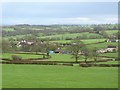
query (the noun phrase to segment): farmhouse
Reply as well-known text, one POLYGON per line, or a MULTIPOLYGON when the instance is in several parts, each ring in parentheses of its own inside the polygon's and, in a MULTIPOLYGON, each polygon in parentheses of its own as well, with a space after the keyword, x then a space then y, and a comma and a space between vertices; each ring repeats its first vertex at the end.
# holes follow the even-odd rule
POLYGON ((58 53, 62 53, 63 49, 62 51, 61 48, 58 48, 53 52, 58 53))
POLYGON ((105 41, 110 42, 119 42, 119 40, 117 39, 108 39, 105 41))
POLYGON ((109 45, 107 48, 107 52, 113 52, 118 50, 117 46, 109 45))
POLYGON ((59 49, 54 50, 54 53, 58 53, 65 54, 71 53, 67 50, 62 50, 61 48, 57 48, 59 49))
POLYGON ((96 51, 99 53, 104 53, 109 52, 113 52, 118 50, 118 47, 117 46, 109 45, 108 45, 106 49, 101 49, 96 51))

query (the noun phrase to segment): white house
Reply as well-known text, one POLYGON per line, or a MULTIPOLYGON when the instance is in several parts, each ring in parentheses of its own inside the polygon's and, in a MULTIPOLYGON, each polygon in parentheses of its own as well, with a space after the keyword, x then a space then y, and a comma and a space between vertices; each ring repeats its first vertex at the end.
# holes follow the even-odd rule
POLYGON ((107 52, 111 52, 116 51, 118 50, 117 46, 109 45, 107 48, 107 52))
POLYGON ((119 40, 117 39, 108 39, 105 41, 110 42, 119 42, 119 40))

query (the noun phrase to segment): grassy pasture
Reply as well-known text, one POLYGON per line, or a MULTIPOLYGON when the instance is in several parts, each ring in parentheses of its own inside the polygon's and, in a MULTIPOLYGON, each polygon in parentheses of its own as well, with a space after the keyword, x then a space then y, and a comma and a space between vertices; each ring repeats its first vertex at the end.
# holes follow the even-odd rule
POLYGON ((70 43, 72 41, 70 40, 57 40, 55 41, 49 41, 52 42, 63 43, 70 43))
POLYGON ((107 62, 100 62, 97 64, 118 64, 118 61, 109 61, 107 62))
MULTIPOLYGON (((64 54, 51 54, 52 59, 51 57, 50 60, 55 61, 69 61, 67 62, 71 61, 75 61, 75 58, 72 58, 72 55, 64 54)), ((115 58, 119 57, 118 56, 118 52, 116 53, 106 53, 98 55, 100 56, 106 56, 110 58, 100 57, 98 57, 97 60, 104 60, 112 58, 110 59, 115 58)), ((77 60, 80 61, 85 61, 85 57, 81 55, 81 57, 77 60)), ((89 57, 87 61, 93 61, 95 60, 91 57, 90 59, 89 57)), ((112 61, 113 63, 116 63, 116 61, 112 61)), ((108 64, 109 64, 109 60, 108 62, 105 63, 108 64)), ((111 61, 110 61, 110 62, 111 62, 111 61)))
POLYGON ((86 39, 84 40, 80 40, 82 41, 86 44, 90 44, 94 43, 101 42, 105 41, 107 39, 86 39))
MULTIPOLYGON (((72 58, 72 55, 68 54, 50 54, 51 56, 52 57, 48 60, 57 61, 75 61, 75 58, 72 58)), ((11 55, 16 55, 20 56, 24 59, 31 58, 40 58, 44 57, 41 55, 27 54, 21 54, 7 53, 2 53, 2 58, 7 58, 11 59, 11 55)), ((117 58, 118 56, 118 52, 114 53, 108 53, 100 54, 100 56, 105 56, 113 58, 117 58)), ((84 59, 84 56, 80 55, 82 56, 77 60, 80 61, 84 61, 85 57, 84 59)), ((88 61, 92 61, 91 60, 93 61, 93 58, 88 58, 88 61)), ((98 58, 98 60, 105 59, 103 58, 98 58)))
POLYGON ((20 35, 12 36, 2 37, 5 39, 14 38, 12 39, 21 38, 26 36, 30 36, 32 34, 27 34, 25 35, 20 35))
POLYGON ((2 83, 2 87, 5 88, 117 88, 118 86, 118 68, 110 67, 106 68, 100 67, 98 67, 82 68, 78 66, 73 67, 67 66, 60 66, 42 65, 11 65, 7 64, 9 65, 2 65, 2 79, 3 79, 2 83))
POLYGON ((95 44, 87 45, 89 49, 90 48, 95 48, 96 47, 98 49, 103 49, 107 48, 108 45, 113 45, 118 46, 118 43, 114 42, 104 42, 106 43, 95 44))
MULTIPOLYGON (((75 59, 71 57, 73 56, 66 54, 51 54, 51 58, 48 60, 59 61, 75 61, 75 59), (64 59, 63 60, 63 58, 64 58, 64 59)), ((20 56, 24 59, 31 58, 42 58, 44 56, 40 55, 28 54, 21 54, 7 53, 2 53, 2 58, 6 58, 11 59, 11 55, 16 55, 20 56)), ((80 60, 80 61, 84 60, 84 57, 82 55, 78 61, 80 60)))
MULTIPOLYGON (((94 43, 101 42, 105 41, 107 39, 82 39, 84 40, 80 40, 82 41, 86 44, 90 44, 94 43)), ((50 41, 53 42, 64 43, 68 43, 72 41, 70 40, 57 40, 55 41, 50 41)))
MULTIPOLYGON (((66 54, 51 54, 52 59, 51 57, 50 60, 57 61, 75 61, 75 58, 72 58, 72 55, 66 54)), ((85 57, 81 56, 78 61, 83 61, 85 59, 83 58, 85 57)))
POLYGON ((115 34, 118 33, 118 30, 106 30, 105 32, 109 35, 115 34))
POLYGON ((104 53, 99 56, 104 56, 117 58, 118 56, 118 52, 114 52, 110 53, 104 53))
POLYGON ((96 36, 96 38, 99 37, 103 37, 101 35, 93 33, 85 32, 81 33, 68 34, 70 33, 66 34, 68 33, 64 34, 55 35, 47 36, 43 36, 40 38, 58 38, 62 39, 69 38, 76 38, 77 36, 86 37, 88 38, 92 36, 96 36))
POLYGON ((20 54, 8 53, 2 53, 2 58, 7 58, 11 59, 11 55, 15 55, 20 56, 24 59, 31 58, 42 58, 42 55, 38 55, 30 54, 20 54))
POLYGON ((14 31, 14 28, 3 28, 3 30, 8 31, 14 31))
MULTIPOLYGON (((47 36, 42 36, 41 32, 40 34, 37 35, 39 35, 38 38, 51 38, 49 39, 54 38, 59 38, 61 39, 57 41, 60 42, 65 42, 68 41, 64 39, 69 38, 76 38, 78 36, 85 38, 96 37, 96 38, 100 38, 101 37, 102 38, 102 36, 98 34, 86 32, 82 32, 84 33, 77 33, 71 34, 67 33, 63 34, 59 34, 47 36), (65 40, 66 41, 64 41, 64 40, 65 40)), ((11 36, 3 37, 7 39, 10 38, 21 38, 27 35, 28 35, 28 36, 32 34, 27 34, 25 35, 21 35, 11 36)), ((70 41, 69 39, 68 42, 70 41)), ((103 39, 101 39, 101 40, 102 40, 103 39)))

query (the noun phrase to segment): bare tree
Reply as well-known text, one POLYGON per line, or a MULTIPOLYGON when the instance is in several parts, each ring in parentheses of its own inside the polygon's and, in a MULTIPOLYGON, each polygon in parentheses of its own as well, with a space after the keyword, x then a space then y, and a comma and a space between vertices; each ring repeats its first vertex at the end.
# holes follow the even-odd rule
POLYGON ((10 42, 8 40, 2 39, 2 45, 1 43, 2 48, 2 52, 8 52, 12 50, 11 45, 10 47, 10 42))
POLYGON ((85 46, 83 47, 82 47, 81 51, 85 58, 85 63, 87 63, 88 57, 89 59, 92 55, 90 49, 85 46))
POLYGON ((50 57, 49 52, 49 51, 53 50, 53 51, 59 47, 56 45, 57 44, 51 43, 48 41, 47 41, 43 43, 42 48, 42 52, 46 53, 46 56, 49 57, 50 57))
POLYGON ((77 64, 79 58, 81 55, 81 50, 84 45, 84 43, 82 41, 78 40, 74 40, 70 43, 72 43, 68 48, 68 49, 71 53, 73 57, 74 58, 75 58, 77 64))
POLYGON ((98 59, 99 53, 97 52, 97 48, 96 47, 92 50, 91 54, 92 52, 92 56, 94 59, 95 64, 97 61, 97 57, 98 59))

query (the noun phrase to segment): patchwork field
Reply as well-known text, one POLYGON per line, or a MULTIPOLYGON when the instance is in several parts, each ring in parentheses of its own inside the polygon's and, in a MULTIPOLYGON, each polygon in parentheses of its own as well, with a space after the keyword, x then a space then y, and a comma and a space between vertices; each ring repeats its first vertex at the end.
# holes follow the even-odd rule
MULTIPOLYGON (((4 26, 3 30, 2 31, 3 38, 1 40, 3 39, 3 43, 0 44, 4 46, 1 50, 7 53, 2 53, 0 57, 0 63, 4 63, 2 65, 2 78, 2 87, 5 88, 118 88, 118 67, 119 65, 117 60, 118 54, 119 53, 114 51, 111 53, 112 52, 102 53, 104 54, 99 53, 99 55, 95 56, 93 51, 92 50, 96 49, 100 50, 101 49, 107 49, 108 46, 114 46, 118 47, 118 43, 116 42, 106 42, 107 39, 117 39, 117 34, 118 30, 115 30, 114 30, 113 26, 117 29, 117 25, 89 25, 82 26, 76 25, 54 25, 50 26, 28 25, 15 25, 11 26, 4 26), (70 41, 78 40, 77 39, 81 41, 85 44, 87 48, 86 49, 90 49, 90 52, 86 50, 84 54, 83 55, 79 54, 81 50, 78 47, 78 53, 80 56, 77 63, 75 60, 72 56, 69 52, 67 53, 60 52, 56 54, 54 52, 61 49, 61 51, 67 51, 68 47, 67 43, 73 44, 74 43, 70 41), (10 59, 12 60, 12 55, 16 55, 18 57, 12 61, 7 61, 10 59), (48 55, 48 52, 53 52, 54 53, 50 53, 51 58, 47 56, 43 57, 44 56, 40 54, 44 54, 48 55), (88 55, 87 61, 90 61, 85 63, 85 54, 88 54, 87 57, 88 55), (36 51, 41 55, 37 55, 35 54, 37 53, 32 51, 36 51), (89 54, 87 53, 91 53, 94 56, 89 56, 89 54), (95 61, 95 57, 97 57, 96 63, 95 61), (89 67, 87 65, 91 65, 90 64, 93 66, 89 67), (22 59, 17 60, 19 59, 18 58, 22 57, 22 59), (50 43, 52 42, 57 42, 55 43, 50 43), (32 44, 29 43, 32 42, 32 44), (23 43, 18 43, 21 42, 23 43), (86 68, 85 65, 87 66, 86 68)), ((74 51, 74 49, 71 50, 74 51)))
MULTIPOLYGON (((48 60, 53 61, 75 61, 75 59, 71 56, 73 55, 65 54, 50 54, 51 56, 52 57, 48 60), (61 57, 62 57, 62 58, 61 59, 61 57)), ((21 59, 35 58, 43 58, 43 56, 42 55, 28 54, 21 54, 7 53, 2 53, 2 57, 1 58, 13 59, 10 57, 13 55, 21 56, 23 58, 21 59)), ((118 53, 114 52, 116 53, 106 53, 98 55, 100 56, 105 56, 111 58, 117 58, 118 57, 118 53)), ((81 55, 81 57, 77 60, 80 61, 84 61, 85 59, 85 57, 81 55)), ((107 59, 105 58, 99 57, 96 59, 100 60, 107 59)), ((87 62, 88 61, 94 61, 94 59, 92 58, 88 58, 87 62)))
POLYGON ((118 68, 108 67, 110 68, 94 67, 86 68, 82 68, 78 66, 71 67, 67 66, 60 66, 36 65, 2 65, 3 71, 2 73, 3 77, 3 88, 117 88, 118 86, 118 68))

